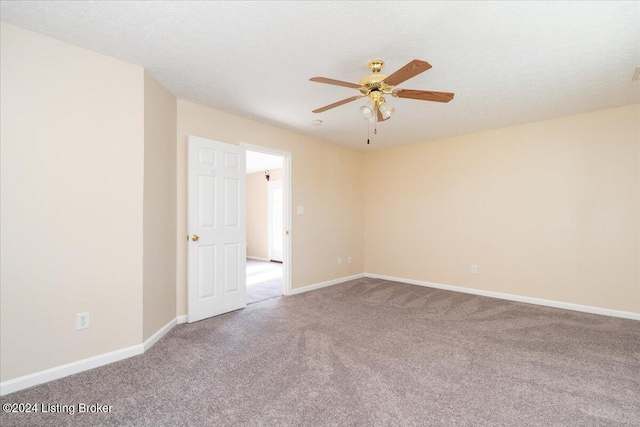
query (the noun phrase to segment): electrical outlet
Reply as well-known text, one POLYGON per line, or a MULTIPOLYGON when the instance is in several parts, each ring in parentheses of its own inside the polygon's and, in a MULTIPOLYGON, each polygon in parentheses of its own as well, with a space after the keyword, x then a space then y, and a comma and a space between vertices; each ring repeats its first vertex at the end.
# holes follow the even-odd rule
POLYGON ((476 265, 472 265, 471 268, 471 273, 476 274, 477 272, 477 267, 476 265))
POLYGON ((349 265, 350 264, 352 263, 352 258, 353 257, 349 256, 347 261, 349 265))
POLYGON ((339 257, 337 260, 337 264, 338 266, 342 265, 342 258, 339 257))
POLYGON ((76 329, 79 330, 89 328, 90 324, 90 315, 89 311, 84 313, 77 313, 76 318, 76 329))

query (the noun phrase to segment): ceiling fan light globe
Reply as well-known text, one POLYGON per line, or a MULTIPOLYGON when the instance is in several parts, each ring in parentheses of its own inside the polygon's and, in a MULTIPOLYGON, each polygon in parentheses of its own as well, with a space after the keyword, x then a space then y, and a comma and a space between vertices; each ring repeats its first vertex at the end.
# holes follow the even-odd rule
POLYGON ((364 106, 360 107, 360 111, 363 116, 365 119, 373 117, 374 113, 373 109, 370 106, 366 105, 362 105, 364 106))
POLYGON ((389 109, 384 102, 383 104, 382 102, 378 108, 380 112, 384 119, 388 119, 391 115, 395 109, 389 109))

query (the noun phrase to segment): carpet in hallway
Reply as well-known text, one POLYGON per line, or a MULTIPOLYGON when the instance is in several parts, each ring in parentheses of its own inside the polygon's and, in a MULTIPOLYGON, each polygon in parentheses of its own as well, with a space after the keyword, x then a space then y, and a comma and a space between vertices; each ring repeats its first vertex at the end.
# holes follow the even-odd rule
POLYGON ((251 304, 265 300, 283 296, 283 263, 259 261, 247 259, 246 269, 247 273, 247 304, 251 304))

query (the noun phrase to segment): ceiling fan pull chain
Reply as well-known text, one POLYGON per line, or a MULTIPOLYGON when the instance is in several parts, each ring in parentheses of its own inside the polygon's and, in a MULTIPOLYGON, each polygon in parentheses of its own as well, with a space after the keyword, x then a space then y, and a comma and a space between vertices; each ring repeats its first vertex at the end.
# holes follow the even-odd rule
POLYGON ((369 127, 370 121, 368 120, 366 120, 367 132, 367 143, 369 146, 370 142, 370 125, 369 127))
POLYGON ((377 115, 376 113, 374 120, 374 134, 377 135, 377 115))

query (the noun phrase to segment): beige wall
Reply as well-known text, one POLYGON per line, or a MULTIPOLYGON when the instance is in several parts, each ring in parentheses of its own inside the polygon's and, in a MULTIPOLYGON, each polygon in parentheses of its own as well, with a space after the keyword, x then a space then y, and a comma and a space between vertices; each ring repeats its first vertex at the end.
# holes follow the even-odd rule
POLYGON ((367 153, 366 158, 366 272, 633 312, 640 312, 640 182, 640 105, 625 107, 367 153), (478 274, 471 274, 471 264, 478 265, 478 274))
POLYGON ((292 152, 292 202, 294 212, 292 218, 292 286, 296 288, 354 274, 363 272, 364 210, 363 153, 264 124, 184 101, 178 99, 178 158, 177 189, 178 193, 177 270, 177 307, 179 315, 186 313, 187 274, 186 269, 187 228, 186 219, 186 152, 187 136, 191 134, 233 144, 246 143, 292 152), (353 256, 353 263, 337 266, 337 257, 353 256), (305 207, 305 214, 298 216, 295 212, 297 204, 305 207))
POLYGON ((1 118, 1 263, 0 268, 1 380, 5 380, 141 343, 142 335, 142 280, 143 108, 143 69, 138 67, 7 24, 1 23, 1 118), (75 313, 89 311, 91 316, 90 329, 75 331, 75 313))
POLYGON ((149 74, 144 72, 144 175, 143 252, 143 339, 146 340, 170 321, 176 317, 175 279, 176 271, 176 247, 175 243, 176 225, 176 152, 175 148, 177 99, 149 74))
MULTIPOLYGON (((264 171, 248 174, 246 175, 247 189, 247 256, 267 259, 269 257, 268 252, 268 181, 266 180, 264 171)), ((270 181, 277 181, 283 179, 283 168, 270 170, 270 181)))

